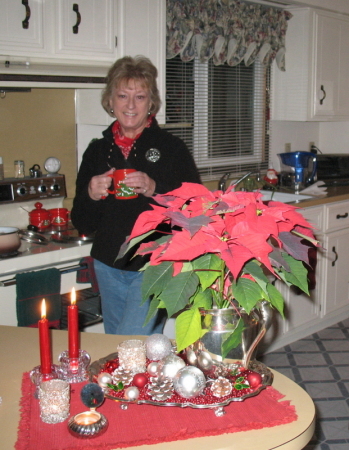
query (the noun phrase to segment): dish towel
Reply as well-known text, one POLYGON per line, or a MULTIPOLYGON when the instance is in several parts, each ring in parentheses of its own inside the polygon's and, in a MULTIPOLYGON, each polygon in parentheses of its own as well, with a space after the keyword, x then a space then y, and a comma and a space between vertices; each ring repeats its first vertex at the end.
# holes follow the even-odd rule
POLYGON ((16 275, 16 305, 18 326, 22 326, 37 327, 41 316, 41 307, 42 299, 45 298, 46 304, 46 313, 50 328, 60 328, 61 310, 61 297, 60 293, 61 279, 61 272, 56 268, 45 269, 45 270, 21 273, 16 275))
POLYGON ((98 294, 99 294, 99 288, 94 268, 94 262, 93 257, 89 256, 81 259, 79 263, 81 265, 86 265, 86 268, 77 271, 77 275, 76 282, 79 283, 91 283, 91 288, 93 293, 98 294))

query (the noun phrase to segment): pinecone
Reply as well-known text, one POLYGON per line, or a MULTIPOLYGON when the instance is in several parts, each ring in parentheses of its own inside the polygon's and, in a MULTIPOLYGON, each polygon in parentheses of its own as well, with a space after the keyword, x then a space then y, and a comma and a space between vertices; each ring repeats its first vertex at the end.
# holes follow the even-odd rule
POLYGON ((215 381, 212 382, 211 389, 212 395, 216 397, 224 397, 230 394, 232 390, 232 385, 228 379, 222 377, 218 377, 215 381))
POLYGON ((148 386, 147 392, 150 397, 155 401, 165 401, 170 398, 173 394, 174 391, 172 379, 165 377, 150 377, 150 382, 148 386))
POLYGON ((131 383, 133 379, 133 375, 131 370, 124 369, 123 367, 119 367, 113 371, 111 375, 112 375, 112 377, 113 383, 117 385, 118 383, 122 382, 124 386, 129 384, 131 383))

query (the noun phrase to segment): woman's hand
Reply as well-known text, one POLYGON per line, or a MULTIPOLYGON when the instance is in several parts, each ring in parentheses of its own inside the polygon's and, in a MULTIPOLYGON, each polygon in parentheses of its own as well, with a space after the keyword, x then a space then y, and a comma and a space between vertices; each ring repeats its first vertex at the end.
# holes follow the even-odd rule
POLYGON ((146 173, 138 171, 127 174, 125 178, 124 183, 127 187, 133 188, 134 192, 138 194, 141 194, 147 197, 151 197, 155 192, 156 184, 154 180, 149 177, 146 173))
POLYGON ((88 191, 90 198, 96 201, 102 199, 108 195, 107 189, 111 186, 112 179, 109 175, 113 173, 115 169, 111 169, 103 174, 92 177, 88 187, 88 191))

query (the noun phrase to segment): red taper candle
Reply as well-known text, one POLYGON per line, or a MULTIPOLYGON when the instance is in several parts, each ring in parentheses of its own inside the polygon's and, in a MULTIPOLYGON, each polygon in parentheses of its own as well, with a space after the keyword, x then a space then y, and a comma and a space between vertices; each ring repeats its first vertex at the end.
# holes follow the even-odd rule
POLYGON ((76 303, 76 299, 75 290, 73 287, 71 295, 71 304, 68 308, 68 329, 69 351, 69 358, 79 358, 79 338, 78 315, 78 309, 76 303))
POLYGON ((48 321, 46 317, 46 308, 45 299, 43 299, 41 309, 41 318, 38 323, 39 332, 40 354, 41 365, 40 370, 42 374, 50 374, 52 370, 51 369, 52 364, 50 336, 49 333, 48 321))

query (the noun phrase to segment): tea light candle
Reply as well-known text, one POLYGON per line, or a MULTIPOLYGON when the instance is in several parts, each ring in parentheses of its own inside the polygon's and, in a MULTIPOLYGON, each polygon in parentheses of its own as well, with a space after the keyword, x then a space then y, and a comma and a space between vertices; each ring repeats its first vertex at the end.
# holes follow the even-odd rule
POLYGON ((77 424, 82 425, 89 425, 97 423, 101 418, 101 416, 98 412, 94 411, 87 411, 76 415, 74 419, 77 424))
POLYGON ((119 344, 117 348, 120 366, 131 371, 133 374, 145 372, 146 370, 146 347, 143 341, 139 340, 127 340, 119 344))
POLYGON ((79 358, 79 339, 78 316, 78 309, 76 303, 76 299, 75 288, 72 288, 71 299, 71 304, 68 308, 68 330, 69 352, 69 358, 79 358))
POLYGON ((40 358, 41 364, 40 370, 42 374, 50 374, 52 370, 51 365, 52 367, 51 349, 49 331, 48 325, 48 321, 46 317, 46 306, 45 299, 43 299, 41 309, 41 318, 38 323, 39 333, 40 354, 40 358))

